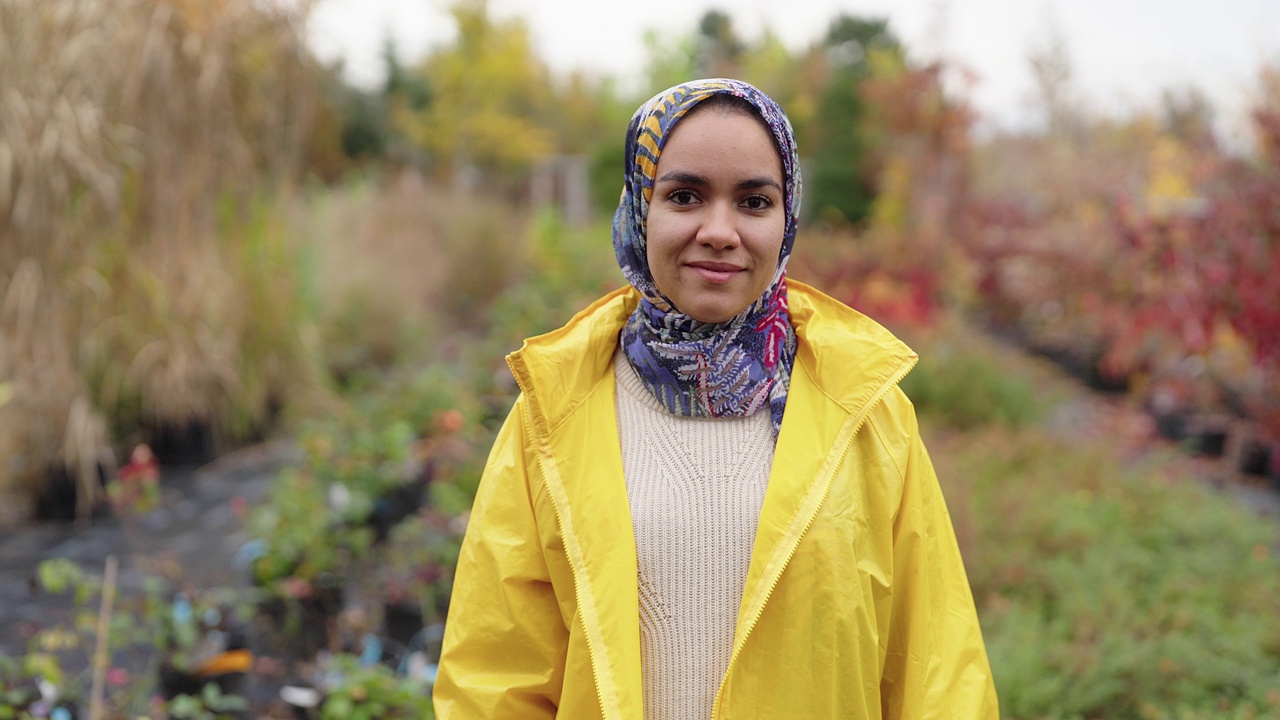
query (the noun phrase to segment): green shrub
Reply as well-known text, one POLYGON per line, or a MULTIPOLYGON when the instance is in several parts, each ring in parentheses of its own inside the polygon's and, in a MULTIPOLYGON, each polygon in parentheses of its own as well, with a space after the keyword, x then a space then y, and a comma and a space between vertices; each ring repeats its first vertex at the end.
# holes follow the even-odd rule
POLYGON ((1034 431, 1014 432, 993 428, 949 439, 935 447, 942 478, 962 478, 967 494, 954 503, 975 528, 965 557, 979 607, 1003 713, 1007 718, 1141 718, 1276 717, 1280 710, 1280 621, 1275 609, 1280 592, 1280 570, 1272 553, 1278 535, 1272 521, 1254 516, 1233 499, 1199 483, 1173 479, 1164 466, 1124 468, 1107 449, 1066 447, 1034 431))
POLYGON ((901 383, 901 387, 921 413, 956 429, 968 429, 995 422, 1017 428, 1042 418, 1046 399, 1026 373, 976 338, 964 337, 928 343, 921 351, 919 363, 901 383))
POLYGON ((353 559, 366 553, 372 542, 372 531, 364 527, 346 525, 342 522, 347 508, 335 508, 329 485, 320 481, 309 471, 290 468, 279 473, 269 491, 267 501, 255 509, 249 520, 249 534, 261 542, 260 555, 253 559, 252 578, 274 595, 285 597, 297 594, 295 587, 311 588, 340 581, 353 559))
POLYGON ((357 657, 349 655, 336 655, 333 663, 338 679, 332 686, 326 688, 328 693, 320 709, 320 717, 324 720, 428 720, 435 717, 429 688, 423 680, 399 676, 391 669, 380 664, 362 668, 357 657))
POLYGON ((524 338, 550 331, 564 324, 577 312, 605 293, 624 284, 612 252, 611 231, 608 223, 600 222, 581 227, 569 225, 556 212, 545 210, 534 217, 529 226, 530 239, 528 264, 521 276, 500 295, 494 304, 487 333, 491 341, 485 344, 503 353, 516 349, 524 338))

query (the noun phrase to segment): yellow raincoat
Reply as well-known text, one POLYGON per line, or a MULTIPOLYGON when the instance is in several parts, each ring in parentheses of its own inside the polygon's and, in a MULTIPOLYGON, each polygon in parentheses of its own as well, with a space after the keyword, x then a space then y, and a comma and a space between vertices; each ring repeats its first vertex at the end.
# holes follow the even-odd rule
MULTIPOLYGON (((789 281, 790 309, 798 337, 797 358, 738 616, 732 656, 715 701, 713 720, 855 718, 993 720, 998 717, 996 697, 970 591, 946 507, 917 428, 914 409, 896 385, 917 361, 914 353, 873 321, 799 282, 789 281)), ((507 360, 523 392, 494 443, 460 555, 434 700, 442 720, 547 718, 637 720, 643 719, 636 555, 615 414, 613 359, 619 332, 640 296, 628 286, 597 301, 560 330, 530 340, 507 360)))

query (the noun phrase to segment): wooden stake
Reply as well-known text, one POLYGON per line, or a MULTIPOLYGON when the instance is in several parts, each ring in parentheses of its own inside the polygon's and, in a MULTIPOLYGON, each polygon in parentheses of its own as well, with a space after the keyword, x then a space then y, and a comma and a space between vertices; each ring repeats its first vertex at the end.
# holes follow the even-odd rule
POLYGON ((92 667, 92 684, 90 714, 90 720, 102 720, 103 715, 104 687, 105 674, 109 658, 108 645, 110 621, 116 588, 118 562, 114 555, 109 555, 106 560, 100 610, 96 631, 96 644, 92 667))

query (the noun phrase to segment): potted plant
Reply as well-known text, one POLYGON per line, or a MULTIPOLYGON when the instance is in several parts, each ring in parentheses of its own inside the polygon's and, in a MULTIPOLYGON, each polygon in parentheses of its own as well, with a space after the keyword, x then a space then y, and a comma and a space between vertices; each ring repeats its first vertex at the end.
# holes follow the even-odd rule
POLYGON ((270 634, 276 631, 290 637, 283 645, 288 652, 308 655, 330 644, 336 618, 344 603, 343 580, 354 558, 363 556, 372 545, 372 533, 368 528, 353 527, 341 522, 342 513, 334 508, 327 488, 305 469, 290 468, 280 472, 269 491, 268 500, 249 515, 249 532, 254 539, 242 551, 240 560, 248 566, 253 583, 262 590, 261 612, 273 625, 264 629, 270 634))
MULTIPOLYGON (((182 696, 188 696, 209 712, 233 713, 243 708, 244 679, 253 667, 254 657, 249 647, 247 616, 249 611, 235 590, 220 588, 207 590, 185 587, 173 593, 161 593, 153 585, 148 604, 148 624, 156 630, 153 644, 159 656, 157 678, 161 696, 171 703, 182 696)), ((178 703, 180 708, 192 705, 189 699, 178 703)))
POLYGON ((370 662, 355 655, 340 653, 323 658, 313 687, 286 687, 281 694, 294 709, 297 717, 312 720, 429 720, 434 717, 429 682, 421 678, 402 674, 379 662, 370 662))
POLYGON ((42 562, 35 573, 34 592, 62 597, 48 602, 49 622, 32 635, 26 656, 10 662, 0 672, 0 717, 42 717, 69 719, 77 716, 77 705, 85 700, 95 672, 101 672, 102 687, 101 706, 107 718, 137 717, 144 710, 152 691, 151 674, 138 671, 155 656, 137 651, 152 644, 155 631, 137 597, 111 592, 117 599, 103 624, 103 593, 109 591, 105 579, 89 574, 70 560, 60 558, 42 562), (122 664, 101 666, 95 653, 105 642, 106 657, 122 664))
POLYGON ((383 605, 383 628, 386 636, 404 645, 423 627, 443 623, 447 612, 452 585, 452 573, 460 547, 460 538, 454 531, 447 516, 435 510, 425 510, 395 528, 382 551, 384 562, 379 571, 383 605))
POLYGON ((415 512, 425 499, 425 490, 429 477, 410 452, 415 438, 409 424, 401 421, 392 421, 380 426, 364 417, 346 424, 313 431, 303 440, 305 469, 327 490, 332 511, 349 524, 371 527, 375 543, 385 540, 392 527, 415 512))
POLYGON ((79 717, 76 700, 65 692, 64 674, 55 656, 48 653, 32 653, 20 658, 0 657, 0 718, 49 718, 53 720, 77 720, 79 717))

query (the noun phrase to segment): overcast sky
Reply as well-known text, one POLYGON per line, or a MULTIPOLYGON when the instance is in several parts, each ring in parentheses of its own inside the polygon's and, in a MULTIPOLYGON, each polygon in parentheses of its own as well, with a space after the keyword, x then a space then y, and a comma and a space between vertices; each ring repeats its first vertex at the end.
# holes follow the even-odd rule
MULTIPOLYGON (((1197 86, 1217 105, 1221 129, 1230 133, 1242 133, 1244 112, 1263 63, 1280 64, 1280 0, 784 0, 646 2, 610 0, 490 0, 490 11, 498 17, 525 17, 540 56, 557 72, 581 69, 626 79, 644 58, 643 35, 648 28, 682 35, 691 32, 706 9, 720 9, 730 14, 741 37, 754 40, 767 25, 794 51, 820 38, 830 20, 840 12, 886 18, 917 60, 944 58, 963 64, 979 77, 970 97, 988 125, 1021 126, 1031 121, 1032 82, 1027 56, 1033 49, 1044 46, 1055 30, 1065 39, 1078 86, 1092 111, 1117 116, 1156 106, 1162 89, 1197 86)), ((405 59, 412 59, 453 38, 455 30, 446 11, 448 0, 316 0, 309 38, 321 58, 345 57, 350 80, 374 84, 381 74, 380 51, 384 37, 392 35, 405 59)))

